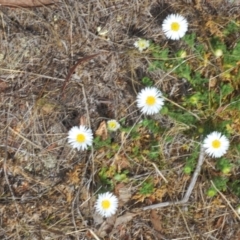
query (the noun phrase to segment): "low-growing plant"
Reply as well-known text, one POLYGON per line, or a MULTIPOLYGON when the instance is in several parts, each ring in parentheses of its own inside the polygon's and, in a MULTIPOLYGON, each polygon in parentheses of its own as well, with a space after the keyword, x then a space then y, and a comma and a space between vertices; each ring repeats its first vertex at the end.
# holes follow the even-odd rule
POLYGON ((122 182, 123 183, 127 183, 128 181, 128 175, 129 171, 128 170, 124 170, 120 172, 118 172, 116 167, 115 166, 111 166, 109 167, 106 166, 102 167, 98 174, 103 187, 105 190, 112 191, 114 188, 116 183, 122 182))
MULTIPOLYGON (((180 48, 173 51, 169 45, 161 46, 152 42, 147 48, 147 53, 151 58, 148 69, 149 72, 160 70, 166 73, 166 75, 173 75, 175 79, 184 80, 188 89, 177 96, 168 96, 168 93, 163 93, 164 97, 164 104, 159 113, 164 117, 178 124, 184 124, 185 128, 183 133, 193 141, 200 140, 199 135, 205 136, 214 131, 218 131, 224 134, 228 137, 236 131, 240 132, 239 110, 240 106, 239 94, 240 84, 240 66, 239 62, 240 50, 240 41, 238 40, 233 44, 229 44, 229 38, 239 30, 239 26, 236 22, 232 21, 223 28, 223 34, 213 34, 208 38, 199 38, 196 33, 187 34, 181 39, 182 43, 180 48)), ((134 126, 127 126, 124 118, 120 120, 122 133, 127 133, 127 138, 129 142, 129 147, 125 150, 131 158, 140 161, 146 158, 150 161, 159 162, 162 153, 159 148, 159 136, 164 133, 167 129, 160 125, 158 121, 150 117, 144 117, 141 121, 134 124, 134 126)), ((233 165, 229 159, 225 158, 221 158, 216 161, 216 169, 220 171, 223 176, 212 179, 216 187, 210 187, 207 192, 207 196, 212 197, 217 194, 216 188, 220 191, 225 191, 228 185, 233 165)), ((113 167, 103 167, 99 174, 101 181, 108 186, 112 188, 116 182, 127 182, 130 171, 126 170, 119 172, 113 167)), ((186 174, 191 174, 195 169, 200 150, 200 145, 196 143, 194 147, 186 153, 190 155, 185 160, 183 171, 186 174)), ((113 146, 109 139, 102 141, 97 137, 94 141, 96 149, 103 147, 108 147, 109 151, 108 157, 112 157, 119 149, 119 145, 113 146)), ((152 194, 155 189, 152 181, 150 180, 143 182, 139 190, 139 195, 147 195, 152 194)), ((153 79, 146 75, 141 80, 143 86, 147 87, 151 87, 155 85, 153 79)), ((236 184, 231 183, 231 189, 239 195, 239 189, 236 184)), ((172 142, 173 136, 166 136, 163 141, 167 144, 172 142)))
POLYGON ((190 156, 186 158, 186 163, 183 170, 185 174, 191 174, 195 169, 197 161, 199 154, 199 145, 196 145, 193 149, 191 154, 190 156))
POLYGON ((212 197, 216 196, 217 194, 217 190, 225 192, 227 188, 227 184, 229 180, 227 177, 218 176, 218 177, 213 178, 213 180, 212 180, 215 186, 211 186, 207 191, 207 196, 212 197))
POLYGON ((154 191, 155 190, 153 181, 150 180, 150 179, 147 181, 142 183, 141 188, 140 186, 139 193, 142 195, 151 195, 154 191))
POLYGON ((231 172, 232 166, 232 165, 229 160, 225 158, 222 158, 218 160, 216 164, 216 168, 222 172, 224 174, 229 174, 231 172))

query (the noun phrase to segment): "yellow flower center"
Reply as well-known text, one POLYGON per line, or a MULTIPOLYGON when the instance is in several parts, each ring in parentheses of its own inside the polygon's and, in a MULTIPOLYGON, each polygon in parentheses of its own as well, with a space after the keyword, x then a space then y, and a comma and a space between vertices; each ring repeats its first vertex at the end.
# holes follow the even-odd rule
POLYGON ((156 98, 153 96, 148 96, 146 100, 146 104, 150 106, 154 105, 156 102, 156 98))
POLYGON ((76 140, 77 142, 81 143, 85 142, 86 138, 84 134, 81 133, 77 135, 76 140))
POLYGON ((173 22, 171 25, 171 30, 174 31, 179 31, 180 27, 180 24, 177 22, 173 22))
POLYGON ((109 122, 108 125, 110 129, 112 129, 116 128, 116 123, 114 122, 109 122))
POLYGON ((103 209, 105 209, 103 210, 109 209, 109 208, 111 204, 109 200, 103 200, 101 204, 103 209))
POLYGON ((217 149, 218 148, 221 146, 221 142, 218 140, 214 140, 212 143, 212 147, 217 149))

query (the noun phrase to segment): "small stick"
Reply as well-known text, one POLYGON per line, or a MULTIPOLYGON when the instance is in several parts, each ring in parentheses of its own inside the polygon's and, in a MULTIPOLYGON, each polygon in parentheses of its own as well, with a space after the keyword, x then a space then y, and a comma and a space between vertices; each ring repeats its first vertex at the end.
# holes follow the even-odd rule
POLYGON ((146 210, 159 208, 168 206, 173 205, 178 205, 187 203, 195 185, 199 174, 201 170, 201 167, 204 161, 204 149, 202 145, 200 151, 200 152, 197 165, 190 183, 188 188, 182 200, 176 201, 169 201, 161 203, 155 204, 148 206, 144 207, 143 210, 146 210))
MULTIPOLYGON (((0 68, 1 71, 9 72, 13 74, 8 78, 13 78, 13 76, 14 78, 13 73, 25 74, 29 74, 31 76, 41 77, 43 78, 52 80, 65 81, 65 79, 54 77, 49 76, 40 74, 38 74, 30 72, 17 70, 10 69, 0 68)), ((3 77, 5 78, 6 76, 1 77, 3 78, 3 77)))
POLYGON ((59 5, 60 1, 50 0, 17 0, 19 1, 13 0, 0 0, 0 5, 4 6, 15 7, 27 7, 25 8, 32 7, 40 7, 46 5, 50 5, 58 3, 59 5))
POLYGON ((166 183, 168 183, 167 179, 165 178, 161 172, 157 167, 155 163, 152 163, 152 164, 154 167, 156 171, 165 182, 166 183))
POLYGON ((95 54, 86 56, 78 60, 76 64, 72 67, 70 69, 66 77, 64 84, 63 84, 61 92, 63 98, 63 93, 66 87, 66 86, 70 79, 73 73, 79 64, 85 61, 91 60, 91 59, 100 54, 101 53, 97 53, 95 54))
POLYGON ((82 229, 80 230, 67 233, 65 234, 68 235, 79 232, 89 231, 93 237, 97 240, 100 240, 96 234, 89 228, 84 228, 86 229, 82 229))
POLYGON ((170 99, 169 99, 165 97, 163 97, 164 99, 168 101, 172 104, 187 112, 193 116, 198 120, 200 120, 200 117, 197 115, 186 109, 180 105, 170 99))
POLYGON ((9 126, 9 130, 10 130, 15 134, 24 140, 29 143, 33 146, 41 150, 44 149, 42 147, 34 143, 25 137, 23 136, 19 133, 10 127, 9 126))
POLYGON ((88 229, 91 234, 96 240, 100 240, 96 234, 89 228, 90 229, 88 229))
POLYGON ((198 162, 192 178, 189 186, 187 190, 183 199, 187 200, 186 201, 186 202, 188 201, 190 196, 192 192, 196 182, 199 174, 201 170, 201 167, 204 161, 204 150, 203 145, 200 150, 200 152, 198 162))

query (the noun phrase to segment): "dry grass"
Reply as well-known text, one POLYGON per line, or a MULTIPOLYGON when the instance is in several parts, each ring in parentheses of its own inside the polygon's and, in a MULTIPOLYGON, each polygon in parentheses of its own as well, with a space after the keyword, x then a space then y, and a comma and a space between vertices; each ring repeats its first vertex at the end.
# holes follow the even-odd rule
POLYGON ((82 0, 62 0, 59 5, 29 9, 17 9, 1 7, 0 34, 0 164, 0 239, 7 239, 140 239, 209 239, 240 240, 239 220, 228 204, 235 206, 239 201, 236 196, 230 194, 225 198, 221 195, 213 199, 207 198, 204 192, 209 183, 205 180, 213 171, 211 162, 206 162, 188 203, 183 206, 171 206, 157 210, 143 211, 144 206, 163 201, 175 201, 182 198, 190 180, 181 171, 186 154, 181 147, 188 144, 190 149, 193 145, 182 133, 185 126, 170 122, 160 116, 159 122, 164 125, 172 126, 163 136, 159 136, 160 147, 162 151, 163 165, 168 166, 162 173, 168 181, 167 185, 149 160, 143 162, 132 158, 130 154, 133 142, 125 142, 123 136, 113 136, 121 145, 118 155, 121 160, 118 164, 119 169, 127 167, 131 174, 128 184, 117 184, 115 191, 120 198, 120 208, 117 215, 106 221, 95 215, 93 206, 96 198, 95 193, 101 187, 97 173, 104 163, 112 163, 107 148, 100 151, 94 150, 82 153, 71 149, 66 140, 67 130, 85 120, 95 132, 102 120, 126 118, 126 125, 131 126, 139 120, 139 114, 134 104, 136 93, 142 87, 140 79, 148 73, 164 92, 169 93, 178 80, 169 76, 163 79, 164 72, 158 71, 147 73, 149 59, 135 50, 133 44, 139 36, 163 45, 167 42, 161 30, 160 24, 167 14, 174 11, 182 13, 189 18, 191 32, 197 30, 203 34, 206 29, 200 29, 201 23, 204 19, 213 15, 219 18, 228 19, 234 14, 239 13, 239 5, 235 4, 223 4, 223 1, 194 1, 195 4, 184 1, 165 1, 170 3, 145 0, 133 0, 129 2, 124 0, 82 0), (136 193, 136 187, 131 184, 135 182, 142 183, 151 174, 160 187, 153 199, 141 202, 136 193), (73 65, 81 58, 93 54, 99 54, 91 59, 81 62, 65 86, 67 75, 73 65), (97 31, 97 26, 108 32, 103 37, 97 31), (169 137, 174 138, 170 144, 165 140, 169 137))

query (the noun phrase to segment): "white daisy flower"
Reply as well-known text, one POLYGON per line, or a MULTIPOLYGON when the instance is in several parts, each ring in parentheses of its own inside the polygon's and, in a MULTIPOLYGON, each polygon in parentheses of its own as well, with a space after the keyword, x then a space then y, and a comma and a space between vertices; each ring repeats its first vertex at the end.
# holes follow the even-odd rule
POLYGON ((226 136, 225 136, 218 132, 215 131, 211 133, 204 139, 203 144, 204 149, 205 147, 205 151, 209 156, 217 158, 223 156, 227 151, 229 147, 229 141, 226 136))
POLYGON ((137 49, 138 48, 139 51, 141 52, 146 49, 150 46, 150 44, 149 40, 141 39, 142 38, 138 39, 139 40, 135 42, 134 45, 137 49))
POLYGON ((107 193, 100 194, 99 193, 98 198, 95 204, 95 208, 98 213, 104 217, 109 217, 115 214, 117 210, 118 204, 118 200, 116 196, 109 192, 105 192, 107 193))
POLYGON ((187 54, 187 52, 183 50, 181 50, 178 54, 179 57, 183 59, 186 58, 187 54))
POLYGON ((218 58, 222 56, 223 55, 223 51, 221 49, 217 49, 214 51, 214 55, 218 58))
POLYGON ((153 87, 147 87, 141 91, 137 96, 137 104, 138 108, 140 108, 142 113, 149 115, 151 115, 159 112, 164 104, 164 99, 160 96, 162 96, 162 94, 157 88, 153 87))
POLYGON ((107 121, 107 127, 109 131, 115 131, 119 129, 120 128, 120 124, 115 120, 112 119, 112 120, 107 121))
POLYGON ((236 207, 238 208, 236 210, 239 215, 240 215, 240 205, 236 207))
POLYGON ((174 40, 178 40, 184 36, 188 29, 188 23, 186 19, 182 16, 178 14, 169 14, 163 22, 162 27, 162 29, 165 34, 167 38, 174 40))
POLYGON ((79 150, 83 150, 87 149, 87 147, 92 145, 93 138, 93 134, 91 129, 90 129, 85 126, 81 125, 78 127, 76 126, 72 127, 68 133, 68 141, 73 148, 77 148, 79 150))

